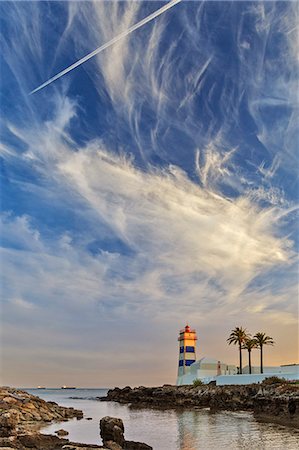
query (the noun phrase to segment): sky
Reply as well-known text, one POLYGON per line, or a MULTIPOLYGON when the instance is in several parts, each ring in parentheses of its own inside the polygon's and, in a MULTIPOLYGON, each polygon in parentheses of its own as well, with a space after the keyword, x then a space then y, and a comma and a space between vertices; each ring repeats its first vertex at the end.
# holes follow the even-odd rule
MULTIPOLYGON (((1 316, 2 384, 27 387, 68 385, 96 387, 174 383, 177 375, 179 330, 189 323, 198 333, 197 357, 210 356, 232 364, 238 364, 238 349, 225 341, 233 328, 240 325, 253 334, 260 331, 272 336, 276 346, 265 348, 264 365, 298 363, 298 17, 298 2, 183 1, 35 94, 28 94, 45 81, 164 5, 158 1, 1 1, 1 198, 1 316)), ((258 365, 259 351, 253 351, 253 363, 258 365)))

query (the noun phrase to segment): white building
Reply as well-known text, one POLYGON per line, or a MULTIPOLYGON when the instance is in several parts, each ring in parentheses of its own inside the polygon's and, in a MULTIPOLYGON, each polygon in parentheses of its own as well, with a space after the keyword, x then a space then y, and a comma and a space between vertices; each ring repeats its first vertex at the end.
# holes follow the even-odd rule
POLYGON ((213 358, 208 357, 204 357, 190 365, 188 373, 184 375, 178 376, 177 385, 192 384, 194 380, 198 379, 205 383, 215 380, 217 376, 224 375, 233 375, 237 373, 237 369, 235 365, 229 365, 213 358))

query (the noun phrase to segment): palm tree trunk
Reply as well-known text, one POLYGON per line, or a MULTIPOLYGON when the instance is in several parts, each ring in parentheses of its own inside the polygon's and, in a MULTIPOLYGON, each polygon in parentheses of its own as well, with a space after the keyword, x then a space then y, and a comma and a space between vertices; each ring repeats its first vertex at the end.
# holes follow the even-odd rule
POLYGON ((242 352, 241 345, 239 345, 239 362, 240 366, 239 373, 242 374, 242 352))
POLYGON ((263 373, 263 347, 261 344, 260 349, 260 372, 263 373))
POLYGON ((249 364, 249 374, 253 373, 252 372, 251 363, 251 350, 248 350, 248 354, 249 364))

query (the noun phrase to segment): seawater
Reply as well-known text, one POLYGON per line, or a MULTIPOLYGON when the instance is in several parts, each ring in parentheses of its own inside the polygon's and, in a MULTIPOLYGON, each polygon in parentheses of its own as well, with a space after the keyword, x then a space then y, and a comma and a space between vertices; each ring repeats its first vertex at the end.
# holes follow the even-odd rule
POLYGON ((50 389, 26 389, 27 391, 48 401, 54 401, 61 405, 83 410, 85 419, 79 420, 71 420, 67 422, 55 423, 45 427, 41 431, 48 434, 52 434, 61 427, 70 433, 68 437, 71 441, 102 445, 99 433, 99 422, 102 417, 107 416, 120 417, 124 422, 126 439, 144 442, 152 446, 154 450, 269 450, 277 449, 294 450, 299 448, 299 430, 273 424, 265 423, 255 420, 252 414, 247 412, 223 412, 211 413, 208 409, 188 410, 171 410, 136 409, 113 402, 100 402, 95 399, 106 394, 107 389, 78 389, 72 390, 50 389), (85 420, 90 416, 92 420, 85 420))

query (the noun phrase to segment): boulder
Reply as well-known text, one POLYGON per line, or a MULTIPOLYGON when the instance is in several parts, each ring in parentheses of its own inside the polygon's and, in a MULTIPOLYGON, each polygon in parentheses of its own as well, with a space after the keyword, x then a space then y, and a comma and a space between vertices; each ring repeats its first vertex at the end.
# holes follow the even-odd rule
POLYGON ((65 430, 61 429, 56 431, 55 430, 55 434, 57 434, 57 436, 66 436, 70 433, 65 430))
POLYGON ((286 397, 280 396, 256 396, 254 400, 254 416, 258 419, 270 422, 275 422, 283 425, 292 426, 299 429, 299 398, 290 396, 286 397))
POLYGON ((29 434, 23 435, 18 436, 18 444, 21 444, 21 448, 26 448, 37 450, 56 450, 60 449, 63 445, 67 444, 68 440, 59 438, 59 437, 51 435, 46 435, 38 433, 29 434))
POLYGON ((102 438, 104 445, 109 446, 105 443, 112 441, 117 444, 122 448, 124 445, 125 440, 124 437, 124 428, 123 421, 120 419, 107 416, 102 418, 100 422, 100 434, 102 438))
POLYGON ((153 450, 152 447, 144 443, 137 442, 131 441, 125 441, 125 443, 124 450, 153 450))
POLYGON ((123 450, 124 447, 122 447, 118 444, 115 442, 111 440, 105 442, 105 446, 110 450, 123 450))
POLYGON ((11 436, 16 433, 16 428, 18 424, 19 420, 19 412, 16 410, 12 409, 8 411, 6 411, 0 415, 0 436, 3 437, 7 437, 11 436))
POLYGON ((8 447, 0 447, 1 450, 18 450, 16 448, 8 447))
POLYGON ((104 446, 111 450, 152 450, 152 448, 146 444, 140 442, 126 441, 124 438, 124 428, 123 421, 120 419, 107 416, 100 420, 100 431, 104 446))
POLYGON ((8 396, 7 396, 3 398, 3 402, 13 404, 18 403, 18 400, 16 398, 8 396))

